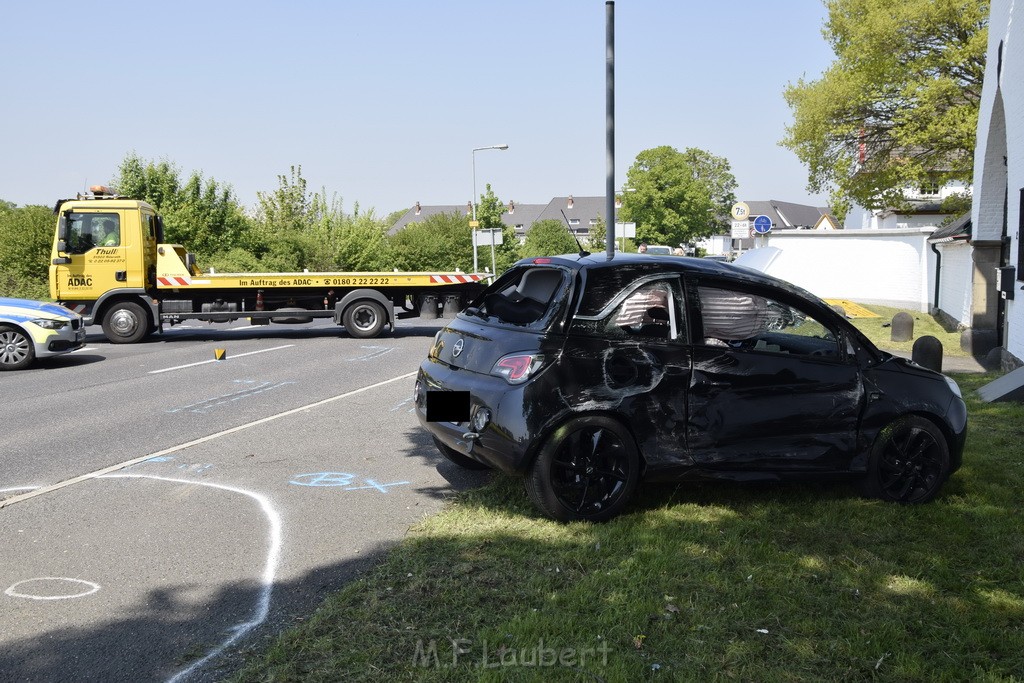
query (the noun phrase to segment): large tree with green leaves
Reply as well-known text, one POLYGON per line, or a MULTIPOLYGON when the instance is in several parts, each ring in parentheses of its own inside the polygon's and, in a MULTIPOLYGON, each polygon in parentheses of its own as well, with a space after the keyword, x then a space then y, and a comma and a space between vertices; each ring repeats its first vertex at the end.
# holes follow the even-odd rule
POLYGON ((670 146, 661 146, 640 152, 627 174, 627 185, 631 191, 624 194, 618 220, 625 222, 635 222, 637 226, 637 240, 674 246, 728 230, 727 219, 731 205, 735 202, 735 191, 737 184, 727 160, 697 148, 689 148, 681 152, 670 146))
POLYGON ((828 0, 828 18, 822 31, 837 57, 820 79, 789 84, 784 94, 794 118, 780 144, 794 151, 809 170, 808 189, 814 192, 832 191, 835 208, 854 202, 872 208, 904 206, 906 189, 926 182, 971 181, 978 112, 987 43, 988 2, 980 0, 828 0))
POLYGON ((163 217, 165 225, 165 237, 169 242, 182 244, 202 258, 235 248, 252 248, 251 223, 238 203, 230 186, 219 184, 216 180, 203 178, 200 173, 193 172, 183 184, 180 178, 180 170, 168 160, 147 161, 132 153, 125 157, 112 184, 120 194, 152 204, 163 217))
POLYGON ((531 226, 526 235, 525 241, 520 250, 523 258, 549 256, 579 252, 579 247, 576 240, 564 222, 553 219, 539 220, 531 226))
POLYGON ((13 204, 0 203, 0 296, 10 296, 45 300, 48 296, 48 269, 56 221, 51 209, 43 206, 28 206, 15 209, 13 204))
POLYGON ((468 217, 461 213, 455 213, 431 215, 421 222, 411 223, 389 238, 390 251, 394 267, 403 271, 461 270, 468 273, 472 267, 472 242, 468 217))

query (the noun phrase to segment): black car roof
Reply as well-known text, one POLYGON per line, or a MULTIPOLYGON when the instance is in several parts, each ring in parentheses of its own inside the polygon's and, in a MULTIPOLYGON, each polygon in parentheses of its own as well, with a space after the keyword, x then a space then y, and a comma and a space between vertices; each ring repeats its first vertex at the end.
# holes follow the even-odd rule
POLYGON ((548 257, 534 257, 523 259, 516 265, 542 265, 547 263, 569 267, 575 270, 595 270, 634 265, 645 265, 658 264, 668 271, 725 277, 755 285, 773 286, 813 300, 820 300, 818 297, 786 281, 765 274, 759 271, 725 262, 693 257, 623 253, 617 253, 609 260, 603 252, 582 256, 578 254, 566 254, 548 257))

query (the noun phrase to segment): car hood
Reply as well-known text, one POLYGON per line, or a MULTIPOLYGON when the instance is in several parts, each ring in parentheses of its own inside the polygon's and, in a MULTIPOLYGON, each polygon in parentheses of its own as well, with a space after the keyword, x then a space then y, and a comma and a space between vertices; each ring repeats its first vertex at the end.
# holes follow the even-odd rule
POLYGON ((458 319, 441 330, 436 337, 430 352, 431 359, 457 369, 463 369, 483 374, 489 374, 497 361, 508 354, 525 352, 534 353, 540 350, 543 337, 538 333, 512 329, 508 326, 491 325, 473 322, 463 314, 458 319))
POLYGON ((52 303, 31 300, 12 298, 0 298, 0 316, 4 316, 14 320, 25 321, 37 318, 66 319, 73 319, 77 314, 62 306, 52 303))

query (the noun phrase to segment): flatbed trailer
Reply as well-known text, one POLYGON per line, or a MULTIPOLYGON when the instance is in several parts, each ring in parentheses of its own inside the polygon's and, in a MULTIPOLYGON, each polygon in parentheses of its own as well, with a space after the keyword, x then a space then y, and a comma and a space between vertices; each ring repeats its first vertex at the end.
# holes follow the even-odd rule
POLYGON ((353 337, 374 338, 395 325, 396 320, 423 315, 434 317, 454 314, 482 289, 485 275, 456 272, 346 272, 228 273, 203 272, 183 245, 163 243, 163 220, 147 202, 118 197, 103 187, 94 187, 92 194, 58 202, 54 209, 58 217, 49 275, 51 297, 82 315, 86 324, 101 324, 106 337, 113 343, 133 343, 187 319, 221 323, 247 318, 254 325, 309 322, 320 318, 331 318, 353 337))

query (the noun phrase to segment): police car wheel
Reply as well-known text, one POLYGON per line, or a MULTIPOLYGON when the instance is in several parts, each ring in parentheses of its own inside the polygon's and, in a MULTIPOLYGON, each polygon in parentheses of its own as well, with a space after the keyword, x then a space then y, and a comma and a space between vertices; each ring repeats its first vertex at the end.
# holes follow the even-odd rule
POLYGON ((145 311, 140 305, 132 302, 123 302, 114 305, 107 311, 103 319, 102 328, 105 335, 111 343, 136 343, 145 337, 150 331, 151 324, 145 311))
POLYGON ((6 325, 0 325, 0 370, 19 370, 27 367, 33 362, 35 355, 33 343, 24 332, 14 327, 6 325))

